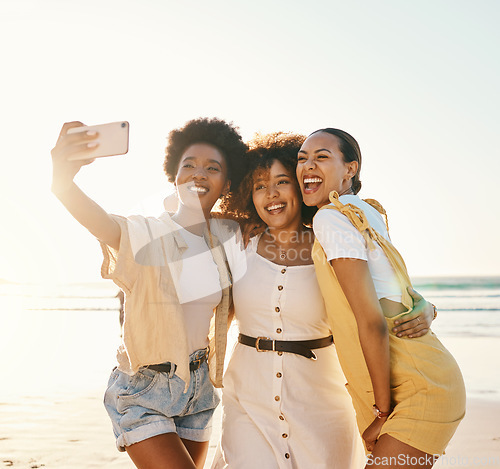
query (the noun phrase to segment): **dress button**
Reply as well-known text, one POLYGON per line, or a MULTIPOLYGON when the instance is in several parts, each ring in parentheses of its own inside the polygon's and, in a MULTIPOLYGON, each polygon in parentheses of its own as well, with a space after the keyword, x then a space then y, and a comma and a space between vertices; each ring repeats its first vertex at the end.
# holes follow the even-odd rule
POLYGON ((282 329, 281 328, 277 328, 276 332, 278 333, 282 333, 282 329))
POLYGON ((283 274, 287 273, 286 272, 286 269, 282 269, 281 272, 283 274))
POLYGON ((280 308, 279 307, 275 307, 275 311, 278 312, 280 312, 280 308))
POLYGON ((276 374, 277 378, 281 378, 282 377, 282 373, 280 372, 279 372, 276 374))
POLYGON ((282 436, 283 438, 287 438, 289 436, 285 433, 283 433, 282 436))
POLYGON ((277 356, 282 356, 283 354, 284 353, 280 351, 276 353, 279 355, 277 356))
POLYGON ((284 420, 284 416, 280 415, 279 418, 279 419, 283 421, 284 420))
POLYGON ((281 285, 279 285, 278 288, 279 291, 283 290, 283 286, 281 285))
POLYGON ((279 396, 275 396, 274 400, 275 398, 275 401, 279 401, 280 399, 280 397, 279 396))
POLYGON ((288 459, 290 458, 290 454, 289 453, 285 453, 285 458, 288 459))

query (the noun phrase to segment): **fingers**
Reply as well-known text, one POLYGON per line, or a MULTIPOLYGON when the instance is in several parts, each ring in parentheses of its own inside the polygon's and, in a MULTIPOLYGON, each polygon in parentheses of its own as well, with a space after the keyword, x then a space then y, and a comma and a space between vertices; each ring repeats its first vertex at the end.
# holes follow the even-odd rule
POLYGON ((92 151, 93 153, 100 144, 96 142, 87 142, 89 143, 77 144, 73 145, 66 153, 68 162, 69 161, 86 160, 86 162, 81 164, 88 164, 96 160, 92 156, 92 151))
POLYGON ((364 436, 363 434, 363 438, 365 443, 366 449, 370 452, 372 452, 374 450, 377 439, 375 438, 374 440, 373 436, 364 436))
POLYGON ((423 299, 423 296, 421 295, 415 290, 411 287, 408 287, 407 290, 411 297, 413 298, 414 302, 415 303, 423 299))
POLYGON ((393 332, 396 333, 397 337, 407 337, 411 338, 418 337, 424 335, 428 332, 428 328, 426 324, 418 317, 402 323, 392 329, 393 332))
POLYGON ((250 241, 250 232, 246 231, 243 234, 243 245, 245 249, 246 249, 250 241))
POLYGON ((250 223, 244 227, 243 234, 243 241, 245 249, 248 245, 252 237, 257 235, 264 231, 264 226, 261 224, 254 223, 250 223))
POLYGON ((56 144, 66 135, 68 130, 72 128, 83 126, 85 125, 81 122, 77 121, 71 121, 73 122, 68 122, 64 123, 62 127, 59 135, 56 144))
POLYGON ((399 317, 401 318, 394 321, 395 326, 396 325, 402 325, 407 323, 413 320, 417 320, 418 317, 421 313, 421 311, 417 309, 414 309, 409 312, 399 317))
POLYGON ((80 122, 75 121, 66 123, 62 126, 56 145, 51 152, 53 160, 64 160, 68 161, 77 160, 86 160, 85 164, 89 164, 92 157, 91 152, 97 148, 98 144, 95 140, 98 136, 97 132, 90 131, 86 132, 84 131, 80 132, 68 133, 71 129, 83 126, 84 125, 80 122))
POLYGON ((429 332, 429 328, 425 327, 415 332, 413 332, 408 335, 408 338, 417 338, 423 336, 429 332))

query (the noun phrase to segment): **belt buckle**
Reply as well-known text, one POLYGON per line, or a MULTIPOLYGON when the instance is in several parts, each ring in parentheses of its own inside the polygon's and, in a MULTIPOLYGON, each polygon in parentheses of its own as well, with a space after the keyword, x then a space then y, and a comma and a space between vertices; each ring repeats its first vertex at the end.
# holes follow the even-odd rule
POLYGON ((201 360, 201 358, 197 358, 199 359, 196 359, 192 361, 191 360, 191 364, 193 367, 196 366, 199 368, 201 360))
POLYGON ((207 359, 208 355, 208 346, 205 350, 204 354, 198 358, 191 361, 192 364, 198 363, 198 367, 207 359))
POLYGON ((269 337, 259 336, 256 340, 255 347, 258 352, 275 351, 275 340, 270 339, 269 337), (272 340, 272 350, 267 350, 261 349, 259 345, 261 340, 272 340))

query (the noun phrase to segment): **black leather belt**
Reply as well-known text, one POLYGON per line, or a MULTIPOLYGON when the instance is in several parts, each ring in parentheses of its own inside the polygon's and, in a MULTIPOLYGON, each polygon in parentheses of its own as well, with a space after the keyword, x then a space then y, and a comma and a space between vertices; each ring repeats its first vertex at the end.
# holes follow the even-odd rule
POLYGON ((333 343, 333 339, 332 335, 320 339, 297 341, 288 341, 274 340, 267 337, 262 337, 254 338, 240 333, 238 339, 239 343, 255 348, 259 352, 269 351, 293 353, 315 360, 317 359, 316 355, 312 350, 329 346, 333 343))
MULTIPOLYGON (((171 373, 172 365, 169 361, 168 363, 149 365, 144 367, 158 372, 171 373)), ((203 363, 207 361, 208 355, 208 348, 206 353, 201 357, 190 362, 189 367, 190 371, 194 371, 200 368, 203 363)))

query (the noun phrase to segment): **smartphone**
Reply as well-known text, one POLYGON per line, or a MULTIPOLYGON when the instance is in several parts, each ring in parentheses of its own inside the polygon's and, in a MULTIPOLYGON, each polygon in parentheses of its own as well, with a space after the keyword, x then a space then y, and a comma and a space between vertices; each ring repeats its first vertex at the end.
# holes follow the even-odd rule
POLYGON ((78 133, 83 132, 94 131, 98 133, 98 137, 94 141, 99 144, 94 150, 89 152, 84 155, 75 155, 69 158, 72 160, 95 158, 126 154, 128 152, 129 132, 129 123, 125 121, 109 123, 99 125, 75 127, 68 130, 68 134, 78 133))

